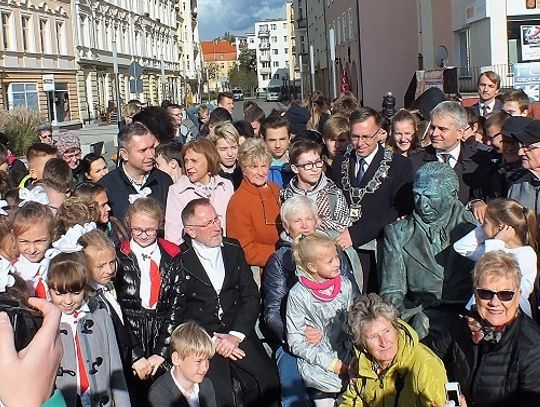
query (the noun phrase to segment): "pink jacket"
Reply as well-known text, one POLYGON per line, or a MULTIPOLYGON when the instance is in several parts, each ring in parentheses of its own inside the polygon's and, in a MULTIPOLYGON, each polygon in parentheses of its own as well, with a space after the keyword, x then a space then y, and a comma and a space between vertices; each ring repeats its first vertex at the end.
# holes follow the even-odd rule
POLYGON ((226 224, 226 211, 229 200, 234 192, 232 183, 218 175, 214 176, 215 182, 215 188, 209 196, 198 186, 190 182, 186 175, 182 175, 178 181, 169 188, 165 218, 165 239, 178 244, 183 243, 183 223, 181 218, 181 214, 186 205, 193 199, 204 198, 208 198, 212 204, 217 214, 221 216, 221 222, 224 235, 226 224))

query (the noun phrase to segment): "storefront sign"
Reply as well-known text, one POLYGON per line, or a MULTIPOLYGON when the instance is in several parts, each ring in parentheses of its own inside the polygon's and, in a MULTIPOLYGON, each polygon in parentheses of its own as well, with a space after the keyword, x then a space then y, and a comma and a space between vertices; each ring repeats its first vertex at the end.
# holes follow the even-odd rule
POLYGON ((532 63, 517 63, 513 65, 514 71, 514 88, 521 89, 526 93, 532 101, 540 101, 540 62, 536 62, 532 63))

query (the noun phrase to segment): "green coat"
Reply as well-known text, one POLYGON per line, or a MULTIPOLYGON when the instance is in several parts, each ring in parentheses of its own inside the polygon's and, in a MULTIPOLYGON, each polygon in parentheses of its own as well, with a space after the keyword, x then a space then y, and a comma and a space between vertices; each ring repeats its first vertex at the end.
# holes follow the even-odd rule
POLYGON ((356 348, 356 355, 359 361, 355 367, 357 373, 351 379, 346 391, 343 395, 343 399, 339 407, 431 407, 431 405, 444 406, 446 398, 445 385, 447 381, 445 369, 441 360, 429 349, 418 341, 418 337, 415 331, 407 324, 400 320, 398 352, 393 364, 379 376, 373 368, 373 362, 363 350, 356 348), (402 383, 402 389, 399 394, 399 398, 396 405, 396 382, 402 383))

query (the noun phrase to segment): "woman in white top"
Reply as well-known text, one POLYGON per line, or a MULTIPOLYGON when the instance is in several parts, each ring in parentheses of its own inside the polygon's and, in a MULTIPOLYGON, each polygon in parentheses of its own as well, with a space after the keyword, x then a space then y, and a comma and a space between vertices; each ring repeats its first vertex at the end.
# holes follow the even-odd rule
MULTIPOLYGON (((485 252, 499 250, 515 255, 518 261, 522 275, 521 286, 521 308, 527 315, 531 317, 531 307, 528 299, 533 290, 537 272, 537 256, 536 251, 537 245, 536 241, 537 229, 536 215, 532 210, 524 207, 516 201, 511 199, 499 198, 488 203, 483 224, 453 244, 454 249, 460 254, 476 262, 485 252)), ((473 304, 472 298, 467 307, 473 304)))

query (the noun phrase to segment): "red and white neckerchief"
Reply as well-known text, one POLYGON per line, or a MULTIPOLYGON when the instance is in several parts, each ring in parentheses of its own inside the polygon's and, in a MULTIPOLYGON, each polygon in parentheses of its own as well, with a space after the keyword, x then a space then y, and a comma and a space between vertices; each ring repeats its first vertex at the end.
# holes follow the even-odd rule
POLYGON ((159 265, 161 260, 161 252, 157 243, 157 241, 147 247, 142 247, 131 239, 130 245, 131 249, 135 255, 139 266, 141 278, 140 287, 140 296, 143 307, 150 309, 155 309, 157 305, 161 284, 161 277, 159 269, 159 265))
POLYGON ((13 265, 16 269, 19 276, 25 281, 33 296, 41 298, 48 299, 47 273, 50 260, 46 256, 39 263, 32 263, 25 257, 22 254, 13 265))

